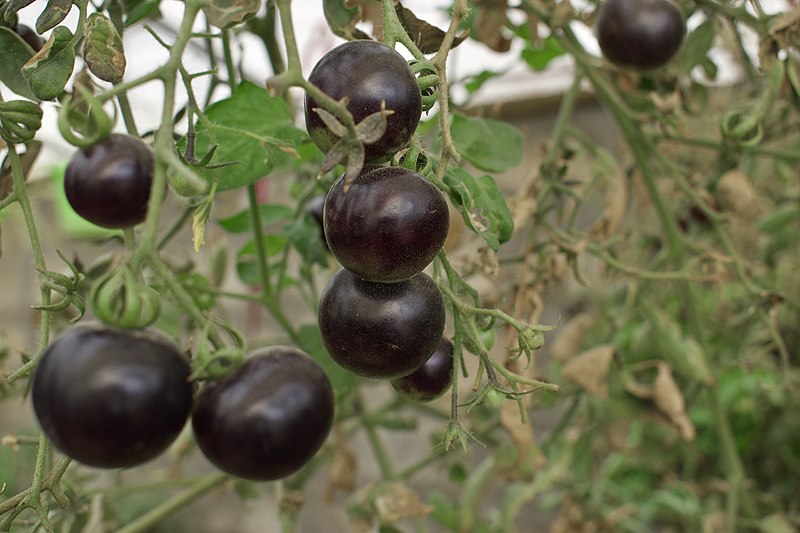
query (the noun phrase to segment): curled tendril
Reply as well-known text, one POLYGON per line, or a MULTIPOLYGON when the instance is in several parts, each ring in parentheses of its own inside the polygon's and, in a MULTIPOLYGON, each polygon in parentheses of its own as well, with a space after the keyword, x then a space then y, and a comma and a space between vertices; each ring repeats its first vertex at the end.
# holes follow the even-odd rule
POLYGON ((215 380, 223 377, 240 366, 244 360, 246 350, 244 337, 235 329, 220 321, 216 321, 218 325, 227 331, 233 339, 235 346, 231 347, 223 347, 212 350, 207 349, 209 333, 213 323, 210 319, 204 326, 198 343, 199 348, 193 362, 193 372, 190 379, 195 380, 215 380))
POLYGON ((429 112, 437 102, 439 95, 439 77, 433 64, 428 61, 423 61, 415 60, 410 63, 411 68, 417 78, 417 83, 420 89, 422 97, 422 107, 424 112, 429 112))
POLYGON ((66 97, 58 114, 58 127, 63 138, 69 143, 79 148, 85 148, 94 144, 110 134, 116 121, 116 111, 113 117, 109 116, 104 109, 102 102, 85 87, 78 85, 77 88, 80 94, 81 99, 76 99, 70 96, 66 97), (75 123, 76 116, 85 120, 81 123, 75 123))
POLYGON ((97 318, 108 324, 127 329, 143 328, 151 324, 158 318, 160 311, 159 293, 139 281, 129 266, 125 266, 111 270, 98 279, 91 287, 89 297, 90 304, 97 318))
POLYGON ((70 261, 59 251, 57 251, 58 255, 69 268, 71 272, 71 277, 57 272, 39 270, 43 285, 61 295, 61 298, 57 301, 47 305, 33 306, 33 309, 49 312, 61 312, 73 305, 79 313, 69 321, 74 323, 81 319, 85 312, 85 301, 83 296, 78 291, 80 285, 85 278, 76 265, 70 261))
POLYGON ((433 166, 431 160, 421 150, 418 146, 411 146, 405 154, 400 159, 400 165, 405 168, 415 171, 424 176, 429 176, 433 170, 433 166))
POLYGON ((24 100, 15 100, 6 102, 0 102, 0 136, 6 141, 11 144, 19 144, 28 142, 34 139, 35 134, 41 126, 43 112, 39 106, 32 102, 24 100))
POLYGON ((763 138, 764 132, 760 120, 756 113, 752 113, 747 110, 732 110, 724 115, 720 123, 720 128, 721 132, 726 139, 745 149, 754 147, 760 144, 763 138))

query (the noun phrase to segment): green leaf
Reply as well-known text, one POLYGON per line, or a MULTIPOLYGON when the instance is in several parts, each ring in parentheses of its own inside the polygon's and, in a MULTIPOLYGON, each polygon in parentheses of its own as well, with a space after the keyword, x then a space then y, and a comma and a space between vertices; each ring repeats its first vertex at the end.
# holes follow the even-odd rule
POLYGON ((203 10, 208 20, 209 24, 223 29, 232 27, 241 23, 256 14, 262 6, 262 0, 211 0, 210 4, 203 7, 203 10))
POLYGON ((369 39, 370 37, 355 27, 360 15, 360 9, 357 7, 348 8, 346 0, 323 0, 323 6, 324 16, 332 32, 338 36, 348 40, 359 39, 369 39))
POLYGON ((534 47, 529 44, 526 48, 522 50, 521 55, 522 59, 533 69, 537 71, 544 71, 552 60, 564 54, 565 51, 556 38, 552 35, 541 41, 541 47, 534 47))
POLYGON ((467 226, 484 239, 495 252, 499 245, 509 240, 513 231, 513 219, 504 198, 495 181, 491 176, 486 175, 475 178, 463 169, 449 169, 444 178, 445 183, 450 187, 450 196, 451 200, 459 210, 467 226))
POLYGON ((160 0, 123 0, 124 11, 126 15, 125 23, 125 27, 129 27, 140 21, 159 14, 160 0))
POLYGON ((320 236, 320 225, 309 215, 298 218, 285 226, 284 232, 292 246, 300 253, 304 260, 304 265, 318 264, 323 266, 327 265, 329 256, 320 236))
POLYGON ((463 157, 470 163, 481 170, 494 173, 506 171, 518 165, 522 160, 523 137, 520 131, 515 127, 503 122, 475 117, 470 117, 460 114, 452 115, 451 132, 454 144, 463 157))
POLYGON ((64 89, 73 71, 75 58, 73 35, 70 30, 62 26, 58 26, 52 32, 50 37, 41 50, 28 60, 22 67, 22 74, 35 96, 43 100, 51 100, 58 96, 64 89))
POLYGON ((703 63, 713 43, 716 33, 715 22, 713 17, 708 19, 687 36, 681 50, 678 62, 678 67, 681 72, 688 73, 697 65, 703 63))
POLYGON ((122 40, 111 20, 101 13, 91 13, 84 24, 84 40, 82 50, 83 57, 90 71, 99 78, 110 83, 116 83, 123 79, 126 66, 126 60, 122 40))
MULTIPOLYGON (((259 260, 255 240, 250 240, 241 247, 237 253, 236 258, 236 267, 238 275, 243 282, 248 285, 261 285, 261 276, 258 262, 259 260)), ((283 252, 288 243, 288 239, 284 235, 269 234, 263 236, 263 246, 267 257, 273 257, 283 252)), ((281 280, 282 285, 285 280, 281 280)))
POLYGON ((473 76, 470 80, 466 82, 464 86, 467 91, 471 94, 477 91, 489 80, 497 76, 502 73, 495 71, 485 70, 480 73, 473 76))
POLYGON ((15 16, 18 11, 31 4, 35 1, 33 0, 10 0, 7 5, 5 9, 5 18, 6 22, 11 23, 15 20, 15 16))
MULTIPOLYGON (((263 204, 259 206, 260 217, 262 224, 266 226, 274 223, 291 219, 293 215, 293 211, 290 207, 280 204, 263 204)), ((249 208, 229 217, 216 221, 222 228, 231 233, 243 233, 251 231, 252 225, 252 221, 249 208)))
POLYGON ((36 32, 42 34, 54 28, 64 20, 70 11, 73 4, 72 0, 49 0, 47 5, 38 18, 35 25, 36 32))
POLYGON ((321 366, 330 380, 338 403, 347 398, 351 393, 355 384, 356 379, 355 375, 346 370, 337 364, 330 356, 325 349, 321 337, 319 327, 315 324, 312 325, 308 324, 300 327, 297 333, 300 340, 300 348, 317 361, 321 366))
POLYGON ((22 74, 21 70, 23 66, 34 54, 34 50, 15 32, 8 27, 0 26, 0 50, 2 50, 2 61, 0 61, 0 81, 13 92, 21 96, 34 100, 37 98, 26 82, 22 74))
MULTIPOLYGON (((219 145, 210 163, 212 167, 219 164, 233 162, 238 163, 222 168, 204 168, 200 170, 206 179, 216 181, 218 191, 225 191, 246 186, 269 174, 276 165, 285 161, 288 156, 286 152, 279 149, 278 144, 290 151, 307 137, 306 133, 295 127, 292 115, 283 98, 271 95, 263 88, 249 82, 243 82, 235 90, 232 96, 210 106, 206 112, 207 123, 201 120, 197 122, 196 153, 207 153, 212 145, 219 145)), ((178 144, 182 152, 186 143, 185 138, 178 144)))

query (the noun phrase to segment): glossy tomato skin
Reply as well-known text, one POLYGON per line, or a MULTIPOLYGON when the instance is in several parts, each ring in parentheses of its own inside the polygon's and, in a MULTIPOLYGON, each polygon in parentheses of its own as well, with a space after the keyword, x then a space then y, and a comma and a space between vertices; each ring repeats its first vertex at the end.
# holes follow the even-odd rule
POLYGON ((69 163, 65 173, 64 188, 69 203, 80 216, 97 225, 108 228, 126 228, 134 226, 145 219, 151 189, 154 160, 152 149, 137 137, 115 133, 74 154, 69 163))
POLYGON ((35 371, 31 393, 34 410, 43 431, 54 445, 65 454, 86 465, 103 468, 133 467, 153 459, 165 450, 179 434, 189 417, 193 400, 193 387, 189 380, 191 369, 186 357, 174 343, 164 336, 152 330, 132 331, 114 329, 101 325, 79 325, 67 331, 54 340, 44 353, 35 371))
POLYGON ((454 368, 454 344, 448 339, 443 337, 435 351, 422 366, 407 376, 391 381, 393 388, 401 394, 415 401, 424 402, 430 401, 439 397, 451 387, 454 368))
POLYGON ((441 293, 432 279, 422 272, 405 281, 389 284, 365 281, 345 269, 341 269, 331 279, 321 295, 318 320, 324 346, 337 363, 353 373, 363 377, 392 379, 408 375, 422 365, 435 350, 443 333, 445 321, 445 309, 441 293))
POLYGON ((32 49, 36 52, 40 51, 44 44, 42 39, 33 29, 26 25, 22 24, 17 24, 15 32, 26 41, 32 49))
POLYGON ((324 225, 328 246, 341 265, 366 280, 380 282, 394 282, 410 278, 425 268, 441 250, 447 237, 450 222, 448 206, 443 194, 428 180, 416 172, 399 167, 382 167, 360 174, 344 193, 344 177, 339 178, 330 189, 325 202, 324 225))
POLYGON ((298 470, 312 458, 326 440, 332 426, 334 415, 334 397, 331 383, 320 366, 305 353, 293 347, 277 346, 255 351, 239 369, 224 378, 205 387, 198 397, 192 417, 193 430, 198 445, 206 457, 220 470, 241 478, 257 481, 277 480, 290 475, 298 470))
MULTIPOLYGON (((377 142, 365 145, 365 159, 367 163, 386 161, 409 142, 418 125, 422 110, 421 94, 414 74, 405 59, 392 48, 380 42, 368 40, 355 40, 343 44, 329 51, 315 66, 309 76, 309 81, 335 100, 348 99, 347 107, 357 125, 368 116, 381 110, 381 102, 385 101, 385 108, 394 112, 387 117, 387 130, 377 142)), ((326 154, 339 138, 326 126, 314 109, 320 107, 316 100, 307 95, 305 101, 305 116, 307 129, 313 141, 326 154)))
POLYGON ((686 32, 684 16, 678 7, 669 0, 606 0, 601 6, 596 23, 596 33, 603 55, 611 62, 619 66, 643 70, 656 69, 666 64, 678 51, 682 43, 686 32))

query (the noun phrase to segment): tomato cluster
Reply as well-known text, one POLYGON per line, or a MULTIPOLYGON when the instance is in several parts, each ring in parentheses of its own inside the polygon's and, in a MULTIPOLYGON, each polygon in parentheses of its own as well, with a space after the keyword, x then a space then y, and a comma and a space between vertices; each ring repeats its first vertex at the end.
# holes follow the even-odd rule
MULTIPOLYGON (((441 191, 418 172, 406 168, 368 164, 352 182, 346 184, 344 175, 334 183, 325 198, 322 215, 325 242, 343 268, 333 276, 323 291, 320 299, 318 321, 325 348, 336 362, 353 373, 368 378, 399 379, 418 371, 431 357, 442 339, 445 322, 445 309, 441 293, 433 280, 423 272, 443 247, 449 228, 448 205, 441 191)), ((406 61, 392 48, 373 41, 363 40, 349 42, 334 49, 321 59, 310 75, 310 81, 336 101, 345 100, 356 124, 373 113, 388 110, 386 130, 381 138, 365 147, 367 163, 387 161, 409 142, 419 122, 421 113, 421 94, 414 75, 406 61)), ((321 150, 329 151, 338 139, 318 115, 319 103, 309 96, 306 100, 306 123, 310 136, 321 150)), ((451 371, 439 371, 440 381, 450 382, 451 371)))
POLYGON ((212 463, 229 474, 252 480, 274 480, 290 475, 308 462, 325 441, 333 422, 334 398, 331 384, 321 367, 306 354, 294 348, 279 346, 255 351, 238 370, 218 381, 206 385, 195 400, 189 359, 171 340, 153 330, 124 330, 93 324, 76 326, 55 339, 44 353, 35 371, 31 394, 35 413, 44 433, 61 452, 86 465, 103 468, 131 467, 147 462, 160 454, 175 440, 190 416, 197 445, 212 463))

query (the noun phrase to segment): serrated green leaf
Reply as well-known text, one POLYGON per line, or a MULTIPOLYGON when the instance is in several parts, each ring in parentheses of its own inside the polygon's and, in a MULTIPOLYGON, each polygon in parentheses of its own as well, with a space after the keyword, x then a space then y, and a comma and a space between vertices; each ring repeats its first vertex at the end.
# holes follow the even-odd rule
POLYGON ((82 50, 83 57, 90 71, 99 78, 110 83, 116 83, 123 79, 126 66, 126 60, 122 40, 111 20, 101 13, 92 13, 87 19, 84 25, 84 40, 82 50))
POLYGON ((522 158, 523 136, 517 128, 504 122, 476 117, 470 117, 460 114, 452 115, 451 132, 453 141, 458 151, 469 163, 482 170, 489 172, 502 172, 513 168, 519 164, 522 158))
MULTIPOLYGON (((236 88, 233 95, 210 106, 205 113, 210 126, 210 131, 203 120, 197 122, 196 153, 206 153, 214 145, 219 145, 211 161, 211 165, 233 162, 237 164, 221 168, 202 168, 201 172, 207 180, 217 181, 217 191, 225 191, 246 186, 269 174, 276 165, 286 160, 289 156, 278 148, 279 143, 291 149, 307 138, 307 134, 295 127, 293 118, 284 99, 272 96, 263 88, 249 82, 244 82, 236 88)), ((179 150, 184 151, 186 140, 179 142, 179 150)))
POLYGON ((64 89, 73 71, 75 58, 73 35, 71 31, 63 26, 58 26, 52 32, 50 37, 41 50, 32 57, 23 65, 21 70, 26 82, 35 95, 42 100, 51 100, 58 96, 64 89))
POLYGON ((338 403, 345 399, 352 393, 356 380, 355 375, 349 372, 337 364, 330 356, 325 349, 321 337, 319 328, 316 324, 302 325, 297 332, 300 343, 299 347, 318 362, 323 369, 330 380, 338 403))
MULTIPOLYGON (((227 218, 218 220, 217 223, 230 233, 242 233, 249 232, 252 227, 252 223, 251 214, 249 208, 227 218)), ((262 204, 259 207, 261 221, 263 225, 268 225, 273 223, 290 219, 293 215, 293 211, 290 207, 280 204, 262 204)))
POLYGON ((713 17, 708 19, 699 26, 687 36, 681 50, 678 62, 679 70, 687 74, 697 65, 703 63, 713 43, 716 33, 715 22, 713 17))
POLYGON ((7 27, 0 26, 0 50, 2 50, 2 61, 0 61, 0 81, 12 91, 21 96, 34 100, 36 97, 24 78, 21 71, 23 66, 34 54, 34 50, 15 32, 7 27))
POLYGON ((229 28, 239 24, 252 16, 258 12, 262 4, 262 0, 212 0, 210 4, 203 7, 203 10, 208 20, 209 24, 222 29, 229 28))
POLYGON ((504 198, 495 181, 491 176, 484 175, 476 178, 462 169, 449 169, 445 175, 444 181, 450 188, 450 196, 451 200, 459 210, 467 226, 483 238, 495 252, 500 245, 510 239, 513 231, 513 219, 504 198))
POLYGON ((49 0, 47 5, 38 18, 35 25, 36 32, 41 34, 54 28, 64 20, 70 11, 73 4, 72 0, 49 0))
POLYGON ((552 35, 542 41, 540 47, 534 47, 529 44, 526 48, 522 50, 521 55, 522 59, 533 69, 537 71, 544 71, 552 60, 564 54, 565 51, 556 38, 552 35))

